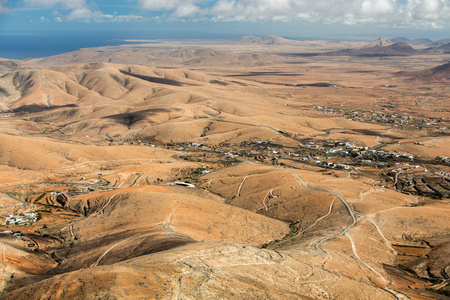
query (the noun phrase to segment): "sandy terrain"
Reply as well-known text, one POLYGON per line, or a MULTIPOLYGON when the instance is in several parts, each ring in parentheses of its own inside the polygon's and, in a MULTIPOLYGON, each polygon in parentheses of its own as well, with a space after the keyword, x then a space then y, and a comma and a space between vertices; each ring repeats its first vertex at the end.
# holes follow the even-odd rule
POLYGON ((448 55, 437 48, 429 50, 422 45, 398 44, 382 39, 370 44, 358 42, 295 41, 276 37, 248 37, 230 42, 166 41, 90 49, 24 62, 0 60, 0 201, 1 299, 97 298, 222 299, 444 299, 449 292, 449 177, 444 174, 450 170, 448 55))

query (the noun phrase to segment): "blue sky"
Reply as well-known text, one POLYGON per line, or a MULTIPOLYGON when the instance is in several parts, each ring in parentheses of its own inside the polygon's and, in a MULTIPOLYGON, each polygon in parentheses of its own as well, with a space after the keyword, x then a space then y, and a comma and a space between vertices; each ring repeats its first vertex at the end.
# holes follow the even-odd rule
POLYGON ((388 37, 405 36, 409 38, 427 37, 433 39, 450 38, 450 0, 121 0, 0 0, 0 32, 4 35, 10 32, 36 32, 73 30, 78 31, 108 30, 136 32, 156 31, 163 32, 195 32, 225 35, 268 35, 273 34, 282 36, 304 38, 369 39, 381 36, 388 37))

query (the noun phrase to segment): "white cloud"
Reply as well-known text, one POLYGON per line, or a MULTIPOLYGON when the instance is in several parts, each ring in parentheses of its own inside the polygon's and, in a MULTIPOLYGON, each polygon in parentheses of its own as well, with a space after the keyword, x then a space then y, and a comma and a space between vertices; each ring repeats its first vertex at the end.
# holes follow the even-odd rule
POLYGON ((26 0, 24 1, 30 5, 40 7, 54 7, 59 5, 63 8, 68 9, 74 9, 81 8, 86 6, 85 0, 26 0))
MULTIPOLYGON (((100 11, 94 9, 95 5, 95 1, 90 1, 87 4, 86 0, 24 0, 31 8, 43 8, 58 9, 52 12, 55 22, 63 22, 63 18, 69 21, 94 22, 115 22, 119 23, 132 22, 143 22, 156 19, 137 15, 118 15, 116 12, 114 15, 106 14, 100 11)), ((170 3, 164 9, 172 8, 171 5, 176 4, 175 0, 167 0, 160 3, 170 3)), ((189 9, 180 10, 180 15, 191 14, 195 12, 189 9)), ((49 20, 44 17, 41 17, 41 22, 46 22, 49 20)), ((0 0, 0 5, 6 1, 8 0, 0 0)), ((158 7, 158 5, 154 6, 148 6, 151 7, 158 7)))
POLYGON ((101 12, 97 11, 93 11, 85 7, 81 7, 75 9, 66 17, 68 21, 77 20, 89 20, 97 18, 101 18, 103 14, 101 12))
POLYGON ((188 1, 174 0, 138 0, 138 3, 141 8, 148 10, 153 10, 157 11, 162 10, 168 10, 175 9, 179 6, 181 6, 184 4, 189 4, 193 1, 186 0, 188 1))
POLYGON ((177 17, 181 17, 192 16, 197 14, 202 10, 197 6, 189 3, 185 3, 177 7, 176 11, 173 14, 173 16, 177 17))
POLYGON ((0 0, 0 15, 1 13, 5 13, 9 12, 9 10, 7 6, 7 4, 8 0, 0 0))
POLYGON ((48 19, 43 16, 40 17, 40 22, 44 23, 50 21, 48 19))
MULTIPOLYGON (((28 5, 32 7, 43 8, 57 8, 62 10, 66 10, 71 11, 64 17, 69 21, 73 21, 77 20, 80 21, 84 21, 101 20, 103 15, 102 12, 91 9, 85 0, 24 0, 28 5)), ((63 19, 59 16, 55 18, 55 22, 61 22, 63 19)), ((61 12, 53 12, 53 15, 59 14, 61 12)))
POLYGON ((312 22, 352 24, 361 24, 368 23, 383 24, 387 26, 396 26, 400 24, 407 26, 423 27, 450 26, 450 0, 136 0, 143 10, 165 12, 172 18, 193 19, 202 18, 217 21, 245 21, 312 22))
MULTIPOLYGON (((62 12, 58 17, 72 21, 117 22, 142 22, 156 19, 207 20, 226 22, 231 21, 253 22, 266 21, 293 23, 315 23, 356 25, 357 24, 374 24, 395 27, 407 27, 448 28, 450 24, 450 0, 127 0, 137 3, 144 13, 140 15, 133 15, 105 14, 95 9, 97 0, 22 0, 30 6, 51 8, 62 12), (157 12, 152 14, 159 17, 147 17, 148 12, 157 12)), ((8 0, 0 0, 0 13, 5 11, 8 0)))
POLYGON ((372 16, 370 15, 387 14, 394 10, 395 5, 395 1, 387 0, 376 0, 374 1, 366 0, 362 3, 361 8, 361 13, 367 15, 372 16))
POLYGON ((147 22, 151 20, 156 20, 159 18, 151 18, 142 16, 134 15, 113 15, 111 19, 112 22, 122 23, 135 22, 147 22))
POLYGON ((438 21, 443 10, 447 9, 447 14, 449 9, 449 2, 445 6, 445 1, 441 0, 420 0, 418 1, 413 1, 417 3, 416 4, 412 11, 413 11, 413 17, 416 19, 423 20, 438 21))

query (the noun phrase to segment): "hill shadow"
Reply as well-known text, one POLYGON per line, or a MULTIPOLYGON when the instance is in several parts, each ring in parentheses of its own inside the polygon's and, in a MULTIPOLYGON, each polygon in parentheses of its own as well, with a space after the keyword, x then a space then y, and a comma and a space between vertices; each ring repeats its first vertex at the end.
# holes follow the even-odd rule
POLYGON ((182 86, 185 85, 181 82, 174 80, 165 78, 149 76, 136 74, 122 70, 119 71, 123 74, 144 80, 149 82, 162 84, 174 86, 182 86))
POLYGON ((50 111, 62 108, 75 108, 79 105, 71 104, 59 106, 52 106, 50 107, 42 105, 34 104, 30 104, 32 105, 24 105, 19 107, 12 110, 12 112, 21 114, 24 113, 36 113, 46 111, 50 111))
POLYGON ((0 87, 0 94, 2 94, 6 96, 9 96, 10 95, 6 89, 2 87, 0 87))
POLYGON ((103 117, 103 119, 110 119, 114 120, 118 123, 126 126, 129 127, 136 123, 141 121, 145 119, 150 116, 160 113, 166 113, 179 110, 180 109, 167 109, 157 108, 155 109, 150 109, 133 112, 124 113, 113 115, 103 117))
POLYGON ((243 77, 260 76, 264 75, 279 76, 304 76, 304 74, 292 73, 277 72, 273 71, 275 72, 251 72, 244 74, 236 74, 226 75, 226 77, 243 77))

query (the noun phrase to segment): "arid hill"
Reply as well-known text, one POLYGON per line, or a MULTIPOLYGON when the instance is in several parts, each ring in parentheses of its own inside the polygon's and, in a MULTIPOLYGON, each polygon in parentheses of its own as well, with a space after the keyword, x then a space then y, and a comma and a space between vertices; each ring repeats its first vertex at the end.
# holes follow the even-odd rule
POLYGON ((445 55, 417 50, 404 43, 363 48, 364 42, 287 41, 277 37, 258 38, 248 37, 239 42, 161 41, 147 44, 83 50, 52 57, 31 60, 40 66, 6 71, 0 78, 0 272, 0 299, 94 298, 219 299, 444 299, 449 290, 449 254, 450 139, 448 68, 445 55), (352 55, 317 55, 338 52, 352 55))
POLYGON ((431 40, 426 38, 410 39, 403 37, 397 37, 389 40, 392 41, 390 42, 397 43, 404 42, 413 45, 426 45, 431 44, 434 42, 431 40))
POLYGON ((299 262, 297 255, 289 255, 283 252, 263 249, 245 245, 227 242, 204 242, 180 247, 164 252, 139 257, 115 264, 83 269, 60 275, 15 291, 2 299, 14 299, 19 296, 23 299, 47 298, 55 295, 62 298, 109 298, 113 297, 124 298, 148 298, 171 299, 180 297, 202 299, 210 298, 285 299, 323 299, 330 298, 364 299, 369 295, 378 299, 396 299, 389 291, 379 290, 360 282, 346 279, 339 280, 337 275, 312 264, 299 262), (68 287, 67 282, 73 283, 68 287))
POLYGON ((166 250, 183 244, 202 241, 215 241, 219 240, 239 242, 255 246, 261 245, 275 239, 281 239, 289 230, 287 224, 244 210, 224 204, 206 194, 191 195, 183 193, 183 189, 174 189, 159 187, 142 187, 97 194, 92 194, 73 198, 65 204, 69 208, 88 217, 73 224, 61 231, 62 240, 69 242, 75 240, 75 244, 71 249, 57 248, 54 255, 60 262, 59 266, 51 272, 55 274, 92 266, 115 263, 137 256, 166 250), (245 226, 250 223, 254 226, 245 226))
POLYGON ((31 68, 34 66, 30 63, 24 62, 24 61, 9 59, 0 58, 0 74, 1 74, 5 72, 9 72, 13 70, 22 69, 31 68))
POLYGON ((450 63, 447 63, 442 65, 421 71, 415 72, 406 72, 402 74, 405 75, 414 79, 422 81, 434 81, 449 82, 450 80, 450 63))
POLYGON ((448 39, 442 39, 430 44, 430 46, 440 46, 450 43, 450 38, 446 38, 448 39))
POLYGON ((158 65, 162 66, 187 65, 207 66, 212 65, 224 66, 233 65, 237 66, 240 65, 263 65, 282 60, 282 58, 273 54, 260 54, 255 56, 254 53, 234 53, 230 51, 224 50, 211 49, 207 47, 194 49, 190 48, 191 49, 173 50, 137 49, 97 50, 83 49, 72 52, 44 58, 31 59, 30 61, 38 65, 50 67, 72 64, 91 63, 113 63, 152 66, 158 65))
POLYGON ((419 52, 404 42, 400 43, 391 44, 386 46, 376 45, 375 46, 358 49, 349 49, 321 54, 326 55, 338 56, 342 55, 349 56, 372 57, 395 56, 404 56, 414 54, 419 52))
POLYGON ((449 54, 450 52, 450 43, 446 42, 448 43, 433 45, 435 46, 426 49, 426 51, 430 53, 441 54, 449 54))
MULTIPOLYGON (((20 113, 35 113, 29 115, 30 121, 64 138, 90 136, 102 139, 109 138, 125 138, 138 134, 162 141, 174 141, 178 142, 199 141, 215 144, 225 141, 239 143, 248 138, 268 139, 274 138, 295 144, 299 143, 279 133, 279 130, 302 132, 302 134, 316 134, 321 132, 320 124, 313 124, 306 119, 299 119, 292 116, 285 116, 280 122, 274 123, 270 120, 261 125, 261 120, 266 118, 273 99, 251 96, 238 90, 243 86, 258 88, 265 84, 241 79, 217 77, 194 71, 152 68, 140 66, 105 64, 97 63, 41 70, 18 71, 6 75, 1 79, 6 90, 12 90, 9 97, 4 97, 2 102, 5 110, 20 113), (230 89, 236 90, 231 96, 226 90, 230 89), (214 90, 214 98, 209 97, 214 90)), ((281 105, 270 112, 282 115, 290 108, 281 105)), ((359 125, 347 120, 336 120, 350 128, 359 125)))

